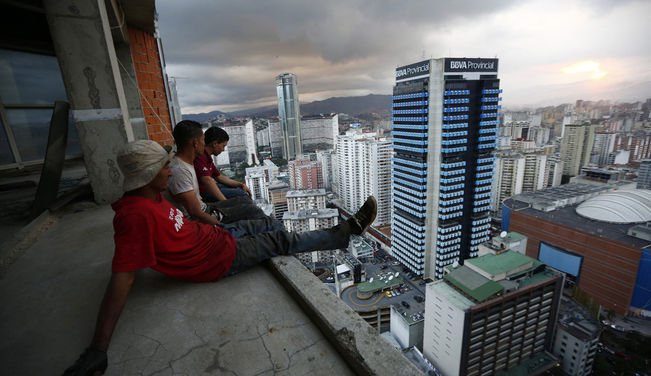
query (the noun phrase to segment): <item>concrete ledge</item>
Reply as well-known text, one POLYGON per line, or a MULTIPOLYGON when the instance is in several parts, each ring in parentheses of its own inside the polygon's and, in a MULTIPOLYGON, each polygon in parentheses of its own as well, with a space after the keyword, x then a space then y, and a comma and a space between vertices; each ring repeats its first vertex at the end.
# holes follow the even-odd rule
POLYGON ((376 330, 361 318, 303 266, 297 259, 291 256, 273 258, 269 263, 272 271, 280 282, 284 286, 337 350, 355 372, 360 375, 422 375, 422 372, 413 365, 398 351, 390 345, 378 335, 376 330))

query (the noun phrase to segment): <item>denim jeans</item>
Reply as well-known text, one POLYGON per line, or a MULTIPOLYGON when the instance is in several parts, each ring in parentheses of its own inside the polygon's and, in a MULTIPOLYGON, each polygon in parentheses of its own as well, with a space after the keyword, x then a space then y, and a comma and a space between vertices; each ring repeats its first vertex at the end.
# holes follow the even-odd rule
POLYGON ((225 215, 221 221, 223 223, 230 223, 238 221, 260 219, 267 217, 262 210, 253 203, 248 197, 237 197, 223 201, 207 203, 207 212, 210 213, 214 210, 219 210, 225 215))
MULTIPOLYGON (((220 183, 217 183, 219 189, 226 198, 227 200, 232 198, 239 197, 244 197, 250 199, 250 198, 247 192, 240 188, 229 187, 220 183)), ((205 203, 206 202, 213 202, 217 201, 217 198, 207 192, 200 193, 205 203)))
POLYGON ((281 223, 273 218, 268 217, 260 220, 241 221, 223 225, 236 239, 236 254, 235 259, 227 275, 231 275, 241 272, 275 256, 282 255, 292 255, 297 253, 324 250, 333 250, 348 247, 350 235, 350 228, 346 222, 328 229, 304 232, 287 232, 281 223))

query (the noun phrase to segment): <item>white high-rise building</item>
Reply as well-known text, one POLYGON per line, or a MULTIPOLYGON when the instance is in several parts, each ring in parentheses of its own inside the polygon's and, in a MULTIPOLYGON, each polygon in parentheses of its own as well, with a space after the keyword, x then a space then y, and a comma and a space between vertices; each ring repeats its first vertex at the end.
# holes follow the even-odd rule
POLYGON ((523 155, 518 153, 511 153, 502 155, 496 155, 495 166, 495 180, 493 184, 492 195, 492 210, 499 213, 501 204, 504 200, 510 197, 521 193, 523 184, 525 168, 525 159, 523 155))
POLYGON ((441 278, 445 266, 477 255, 479 244, 489 239, 492 182, 494 173, 493 166, 500 106, 500 95, 497 59, 441 58, 421 62, 396 68, 396 83, 393 89, 392 120, 393 124, 393 175, 392 254, 413 272, 433 278, 441 278))
POLYGON ((333 149, 335 145, 337 136, 339 132, 338 114, 334 113, 329 114, 307 115, 301 118, 301 136, 304 153, 313 152, 320 149, 333 149))
POLYGON ((525 161, 522 188, 522 192, 532 192, 545 188, 544 184, 546 179, 545 173, 547 157, 545 154, 534 152, 536 153, 525 153, 524 156, 525 161))
POLYGON ((253 120, 248 119, 246 120, 232 120, 223 123, 223 129, 229 134, 229 140, 227 148, 230 160, 239 163, 246 161, 247 165, 256 165, 260 163, 257 157, 256 137, 253 125, 253 120))
POLYGON ((563 161, 561 161, 560 156, 556 154, 548 157, 545 166, 545 180, 544 184, 543 184, 545 188, 554 187, 561 185, 563 169, 563 161))
POLYGON ((260 166, 246 168, 246 173, 245 180, 247 185, 251 191, 252 200, 261 200, 267 203, 270 202, 268 187, 271 181, 275 178, 273 174, 274 166, 277 174, 277 167, 273 163, 260 166))
POLYGON ((385 138, 378 138, 376 133, 363 133, 357 128, 337 137, 337 146, 339 194, 346 209, 354 213, 366 200, 368 196, 372 195, 376 197, 378 204, 378 212, 374 225, 387 224, 391 222, 391 142, 385 138))

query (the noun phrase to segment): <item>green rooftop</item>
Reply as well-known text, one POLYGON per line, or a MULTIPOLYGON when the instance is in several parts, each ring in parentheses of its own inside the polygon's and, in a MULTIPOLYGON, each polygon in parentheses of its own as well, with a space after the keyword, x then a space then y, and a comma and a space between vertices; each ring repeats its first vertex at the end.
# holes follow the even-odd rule
POLYGON ((403 278, 400 274, 399 276, 391 278, 390 280, 387 278, 381 278, 377 276, 373 277, 373 281, 371 282, 369 281, 358 284, 357 287, 358 291, 364 293, 370 293, 384 289, 388 287, 392 287, 400 285, 404 282, 403 278))
POLYGON ((503 287, 498 283, 490 280, 482 276, 469 268, 465 266, 461 266, 444 275, 444 279, 478 302, 482 302, 503 291, 503 287))
POLYGON ((512 232, 508 232, 506 237, 504 238, 503 238, 505 242, 510 243, 520 241, 526 238, 525 237, 525 236, 519 233, 511 231, 512 232))
POLYGON ((528 264, 531 264, 531 269, 536 267, 541 264, 539 261, 514 251, 507 251, 497 255, 489 254, 476 258, 465 260, 465 264, 470 264, 492 275, 505 274, 509 275, 509 272, 522 267, 528 264))

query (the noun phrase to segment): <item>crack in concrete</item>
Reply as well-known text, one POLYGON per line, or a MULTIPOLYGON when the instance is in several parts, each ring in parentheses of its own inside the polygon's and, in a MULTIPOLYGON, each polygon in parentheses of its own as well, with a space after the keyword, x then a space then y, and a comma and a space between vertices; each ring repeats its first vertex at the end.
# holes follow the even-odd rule
POLYGON ((175 374, 177 372, 174 370, 174 366, 173 364, 185 358, 195 351, 197 350, 208 346, 208 343, 203 343, 203 344, 191 347, 186 353, 175 359, 170 360, 168 363, 169 369, 170 367, 175 374))
MULTIPOLYGON (((221 364, 220 353, 220 349, 211 349, 216 353, 213 357, 213 363, 204 370, 204 372, 211 373, 216 370, 220 371, 224 373, 229 373, 234 375, 239 376, 234 370, 229 369, 225 367, 221 364)), ((219 345, 218 347, 221 348, 230 342, 230 340, 219 345)))

